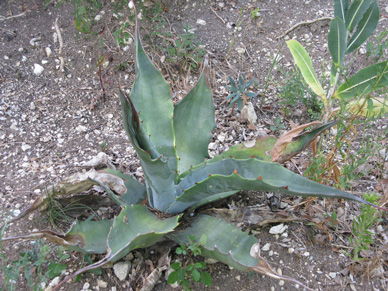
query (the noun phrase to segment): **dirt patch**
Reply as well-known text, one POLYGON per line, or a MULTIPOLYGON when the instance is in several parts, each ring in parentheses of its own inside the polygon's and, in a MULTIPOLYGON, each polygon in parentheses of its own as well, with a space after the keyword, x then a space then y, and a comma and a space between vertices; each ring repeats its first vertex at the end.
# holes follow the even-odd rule
MULTIPOLYGON (((94 34, 81 35, 76 31, 73 21, 74 6, 65 1, 57 9, 53 0, 45 9, 42 0, 29 1, 9 0, 0 2, 0 195, 0 213, 3 221, 8 215, 15 216, 48 187, 73 173, 82 171, 81 162, 89 160, 104 150, 117 167, 142 180, 142 171, 122 126, 119 99, 117 95, 118 83, 126 90, 130 90, 134 77, 132 43, 128 42, 124 49, 116 44, 114 33, 122 21, 132 19, 128 8, 120 10, 123 15, 118 15, 113 4, 102 1, 102 8, 96 12, 102 17, 93 26, 94 34), (55 27, 56 19, 60 28, 63 45, 61 52, 55 27), (62 57, 65 70, 60 69, 62 57), (41 66, 44 70, 38 75, 41 66)), ((187 24, 196 33, 197 39, 208 53, 212 64, 212 83, 218 126, 211 141, 210 154, 215 156, 231 145, 269 132, 274 119, 282 114, 275 85, 270 81, 264 100, 267 110, 257 102, 255 108, 259 116, 258 125, 252 130, 229 111, 225 99, 229 92, 223 87, 228 84, 227 76, 236 76, 244 71, 248 78, 256 78, 260 88, 270 79, 284 76, 279 72, 290 70, 293 63, 291 55, 283 44, 285 39, 296 38, 307 48, 317 69, 330 56, 326 43, 330 20, 321 20, 309 25, 302 25, 278 40, 282 32, 301 21, 333 16, 332 2, 328 0, 312 1, 162 1, 162 10, 152 15, 156 23, 167 22, 162 29, 174 36, 183 32, 187 24), (270 67, 279 51, 280 57, 273 72, 270 67), (256 8, 261 8, 254 20, 251 13, 256 8)), ((366 260, 371 269, 375 264, 380 271, 374 276, 364 275, 359 271, 349 272, 349 258, 341 252, 349 240, 349 222, 360 213, 359 206, 349 202, 319 201, 312 206, 311 213, 304 213, 305 208, 297 208, 287 211, 301 218, 304 214, 324 219, 324 215, 338 208, 347 209, 341 220, 341 229, 330 231, 331 235, 307 225, 307 220, 288 223, 287 237, 268 234, 271 226, 257 227, 244 224, 240 225, 260 238, 262 246, 269 245, 263 255, 273 267, 317 290, 386 290, 386 227, 377 235, 373 249, 381 251, 366 260)), ((198 75, 194 67, 189 74, 181 75, 182 63, 176 60, 166 61, 168 39, 157 31, 156 26, 145 17, 141 22, 145 48, 173 86, 173 100, 177 101, 188 92, 198 75)), ((78 283, 68 283, 63 290, 127 290, 141 286, 143 277, 151 270, 145 262, 148 258, 156 264, 159 253, 153 248, 134 252, 134 258, 143 268, 133 273, 133 281, 119 281, 111 268, 104 268, 101 276, 86 273, 78 283), (106 281, 107 285, 101 284, 98 280, 106 281)), ((217 262, 208 266, 214 282, 211 290, 301 290, 302 286, 295 286, 255 274, 241 273, 217 262)), ((46 214, 36 213, 9 226, 6 236, 52 227, 46 214)), ((227 207, 233 203, 239 207, 255 206, 268 209, 269 201, 265 193, 250 192, 236 195, 211 207, 227 207)), ((29 241, 3 244, 8 258, 16 259, 21 251, 34 247, 29 241)), ((79 269, 83 263, 81 254, 72 253, 67 262, 67 273, 79 269)), ((355 187, 359 191, 376 190, 377 177, 369 177, 355 187)), ((283 209, 300 204, 300 199, 285 197, 283 209)), ((173 290, 163 278, 154 290, 173 290)), ((306 122, 307 116, 302 112, 299 116, 290 117, 291 121, 306 122)), ((18 289, 27 288, 24 276, 20 275, 18 289)), ((387 27, 387 17, 380 19, 379 28, 387 27)), ((376 126, 376 130, 386 126, 386 121, 382 120, 376 126)), ((356 67, 368 61, 361 55, 356 67)), ((193 290, 203 290, 204 286, 194 285, 193 290)), ((386 14, 386 6, 380 5, 381 11, 386 14)), ((131 25, 127 31, 134 33, 131 25)))

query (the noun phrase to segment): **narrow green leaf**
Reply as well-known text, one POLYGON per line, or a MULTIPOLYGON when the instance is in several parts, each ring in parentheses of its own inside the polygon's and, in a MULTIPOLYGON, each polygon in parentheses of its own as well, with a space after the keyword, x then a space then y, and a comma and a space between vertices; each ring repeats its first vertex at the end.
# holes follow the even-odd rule
POLYGON ((340 86, 335 93, 335 97, 342 99, 347 99, 352 98, 356 96, 366 96, 373 92, 374 90, 388 86, 388 61, 384 61, 367 67, 359 71, 340 86))
POLYGON ((347 34, 346 29, 344 22, 340 18, 336 17, 331 21, 330 26, 330 30, 328 36, 328 42, 329 50, 332 56, 334 64, 338 67, 344 67, 344 57, 346 49, 346 38, 347 34))
POLYGON ((388 113, 388 100, 387 98, 379 97, 375 97, 366 100, 365 98, 361 98, 358 100, 352 101, 347 104, 347 110, 348 110, 353 113, 357 113, 365 117, 380 116, 388 113), (364 105, 365 101, 367 104, 367 106, 364 105), (361 108, 359 107, 364 106, 361 108))
POLYGON ((298 41, 294 40, 287 41, 287 45, 289 48, 297 65, 299 68, 305 80, 314 92, 316 94, 321 97, 325 104, 327 103, 326 96, 321 84, 318 79, 314 71, 311 59, 306 51, 303 47, 298 41))
POLYGON ((334 0, 334 16, 339 18, 345 21, 345 15, 346 15, 349 4, 349 0, 334 0))
POLYGON ((208 143, 212 136, 212 131, 215 127, 215 108, 210 88, 207 79, 206 72, 207 68, 205 67, 196 85, 178 105, 174 108, 174 127, 176 139, 176 148, 179 159, 178 164, 178 171, 183 172, 189 169, 191 165, 195 165, 203 162, 205 158, 208 158, 208 143))
POLYGON ((380 15, 378 6, 376 1, 373 2, 365 13, 362 19, 358 25, 356 30, 349 42, 348 42, 346 54, 350 53, 356 49, 364 43, 373 33, 377 27, 380 15))
POLYGON ((346 14, 345 19, 345 23, 346 27, 349 32, 352 32, 353 30, 359 22, 363 17, 364 14, 370 6, 371 0, 353 0, 346 14))

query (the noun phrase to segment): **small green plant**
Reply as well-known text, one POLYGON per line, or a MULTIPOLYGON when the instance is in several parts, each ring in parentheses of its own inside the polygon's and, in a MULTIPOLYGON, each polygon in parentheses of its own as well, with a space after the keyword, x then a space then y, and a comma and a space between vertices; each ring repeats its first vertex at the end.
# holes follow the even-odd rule
MULTIPOLYGON (((70 257, 64 251, 65 249, 61 246, 50 246, 44 243, 40 240, 36 240, 33 249, 20 253, 19 258, 16 260, 8 262, 2 247, 2 243, 0 240, 0 253, 1 267, 3 275, 3 284, 4 290, 11 291, 16 290, 15 284, 21 279, 20 273, 23 273, 26 281, 31 290, 37 291, 44 290, 45 286, 49 279, 52 279, 58 276, 66 269, 67 265, 60 262, 70 257), (48 258, 52 256, 55 252, 57 250, 57 257, 59 258, 57 262, 49 262, 48 258)), ((2 239, 7 226, 6 222, 1 231, 0 238, 2 239)))
POLYGON ((100 146, 100 150, 103 152, 106 152, 109 147, 108 146, 107 141, 102 141, 104 142, 101 142, 100 146))
POLYGON ((259 94, 248 91, 248 89, 253 83, 253 79, 251 79, 246 83, 245 77, 245 73, 241 74, 243 75, 239 75, 237 84, 231 76, 228 76, 229 81, 231 86, 226 86, 225 88, 230 91, 233 92, 225 98, 227 100, 231 99, 229 106, 234 108, 235 104, 237 103, 239 111, 247 102, 249 96, 251 98, 256 98, 259 94))
POLYGON ((177 282, 179 284, 186 290, 190 290, 190 281, 200 282, 207 286, 212 286, 212 280, 211 275, 207 272, 203 271, 206 267, 206 262, 194 262, 193 258, 201 254, 201 246, 205 246, 207 242, 207 235, 203 234, 198 242, 196 241, 195 236, 188 236, 188 242, 187 246, 182 243, 176 250, 176 254, 181 255, 189 255, 190 264, 183 265, 179 262, 171 263, 171 268, 175 270, 169 274, 167 282, 169 284, 173 284, 177 282))
POLYGON ((202 62, 202 58, 206 55, 206 50, 202 48, 202 46, 200 42, 196 40, 197 38, 196 34, 192 30, 192 29, 189 25, 185 25, 183 29, 185 33, 178 34, 176 39, 172 41, 173 34, 169 33, 164 33, 164 35, 168 36, 169 40, 164 43, 168 45, 164 49, 168 56, 167 60, 175 64, 179 64, 186 71, 189 67, 193 69, 197 68, 198 64, 202 62))
POLYGON ((368 59, 369 58, 373 58, 373 62, 377 62, 381 59, 386 59, 386 57, 388 49, 388 30, 382 30, 376 37, 376 38, 375 42, 369 41, 366 46, 368 59))
POLYGON ((286 128, 285 127, 281 122, 282 121, 280 117, 276 117, 274 121, 274 124, 272 125, 270 125, 270 130, 274 132, 277 132, 286 128))
POLYGON ((251 13, 252 19, 255 20, 256 18, 260 18, 259 14, 260 8, 256 8, 252 10, 251 13))
POLYGON ((129 22, 125 22, 112 33, 116 40, 119 46, 124 47, 127 42, 129 41, 130 35, 128 31, 126 30, 129 26, 129 22))
MULTIPOLYGON (((350 243, 353 248, 353 253, 346 253, 354 261, 363 260, 358 256, 362 250, 367 250, 373 242, 373 234, 370 230, 379 220, 379 215, 375 208, 371 207, 368 205, 362 205, 362 209, 360 215, 353 219, 352 228, 352 235, 350 238, 350 243)), ((380 197, 373 193, 371 194, 365 194, 364 199, 369 202, 375 203, 380 197)))

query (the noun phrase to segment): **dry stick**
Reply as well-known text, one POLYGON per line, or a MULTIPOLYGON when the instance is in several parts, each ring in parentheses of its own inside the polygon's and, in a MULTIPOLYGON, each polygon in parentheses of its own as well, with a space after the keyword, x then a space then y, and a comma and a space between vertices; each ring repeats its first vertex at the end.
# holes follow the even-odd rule
POLYGON ((332 20, 332 17, 323 17, 313 20, 307 21, 303 21, 296 24, 287 30, 282 34, 281 35, 276 37, 276 39, 278 39, 282 38, 295 29, 300 26, 305 25, 311 24, 317 22, 327 20, 332 20))
POLYGON ((55 28, 58 38, 59 46, 59 50, 58 52, 60 56, 58 57, 60 61, 60 68, 61 72, 64 72, 64 58, 62 56, 63 41, 59 26, 58 25, 58 18, 56 18, 55 23, 55 28))
POLYGON ((217 14, 215 10, 214 11, 212 7, 210 7, 211 10, 216 16, 218 18, 224 23, 222 24, 226 24, 226 21, 217 14))
POLYGON ((10 19, 20 17, 26 14, 27 11, 26 11, 24 12, 23 12, 19 14, 11 16, 6 17, 4 16, 0 16, 0 21, 4 21, 10 19))

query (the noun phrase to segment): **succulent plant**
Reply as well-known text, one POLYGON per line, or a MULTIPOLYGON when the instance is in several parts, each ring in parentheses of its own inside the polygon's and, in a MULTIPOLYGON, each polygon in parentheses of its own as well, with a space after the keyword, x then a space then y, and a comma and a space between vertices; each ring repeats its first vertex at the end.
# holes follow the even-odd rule
MULTIPOLYGON (((135 65, 136 77, 131 93, 128 97, 120 90, 120 96, 124 127, 137 154, 144 172, 145 185, 128 175, 116 170, 106 169, 102 178, 96 174, 79 187, 72 185, 71 190, 56 191, 64 194, 84 190, 98 183, 121 207, 121 212, 114 219, 95 221, 76 221, 67 233, 60 234, 49 231, 40 231, 6 239, 44 237, 69 249, 85 253, 107 253, 101 261, 85 267, 66 278, 65 281, 81 273, 121 259, 134 249, 147 247, 152 245, 166 237, 179 243, 186 243, 188 235, 199 237, 206 233, 207 239, 206 245, 202 246, 202 255, 215 259, 243 271, 256 271, 277 278, 261 260, 257 248, 258 239, 223 221, 208 215, 200 214, 188 218, 191 224, 184 229, 176 230, 183 215, 203 205, 232 195, 241 190, 253 190, 277 192, 292 195, 342 198, 364 203, 369 203, 354 195, 309 180, 285 168, 280 164, 301 151, 324 130, 332 126, 335 122, 323 124, 308 132, 286 135, 278 140, 270 135, 248 143, 236 145, 213 159, 208 159, 208 146, 215 124, 215 108, 207 78, 207 61, 195 86, 175 108, 170 96, 170 87, 145 53, 141 43, 138 25, 136 23, 135 56, 135 65), (110 175, 122 182, 118 187, 112 187, 106 178, 110 175)), ((31 211, 42 205, 46 197, 38 199, 27 211, 31 211)))

